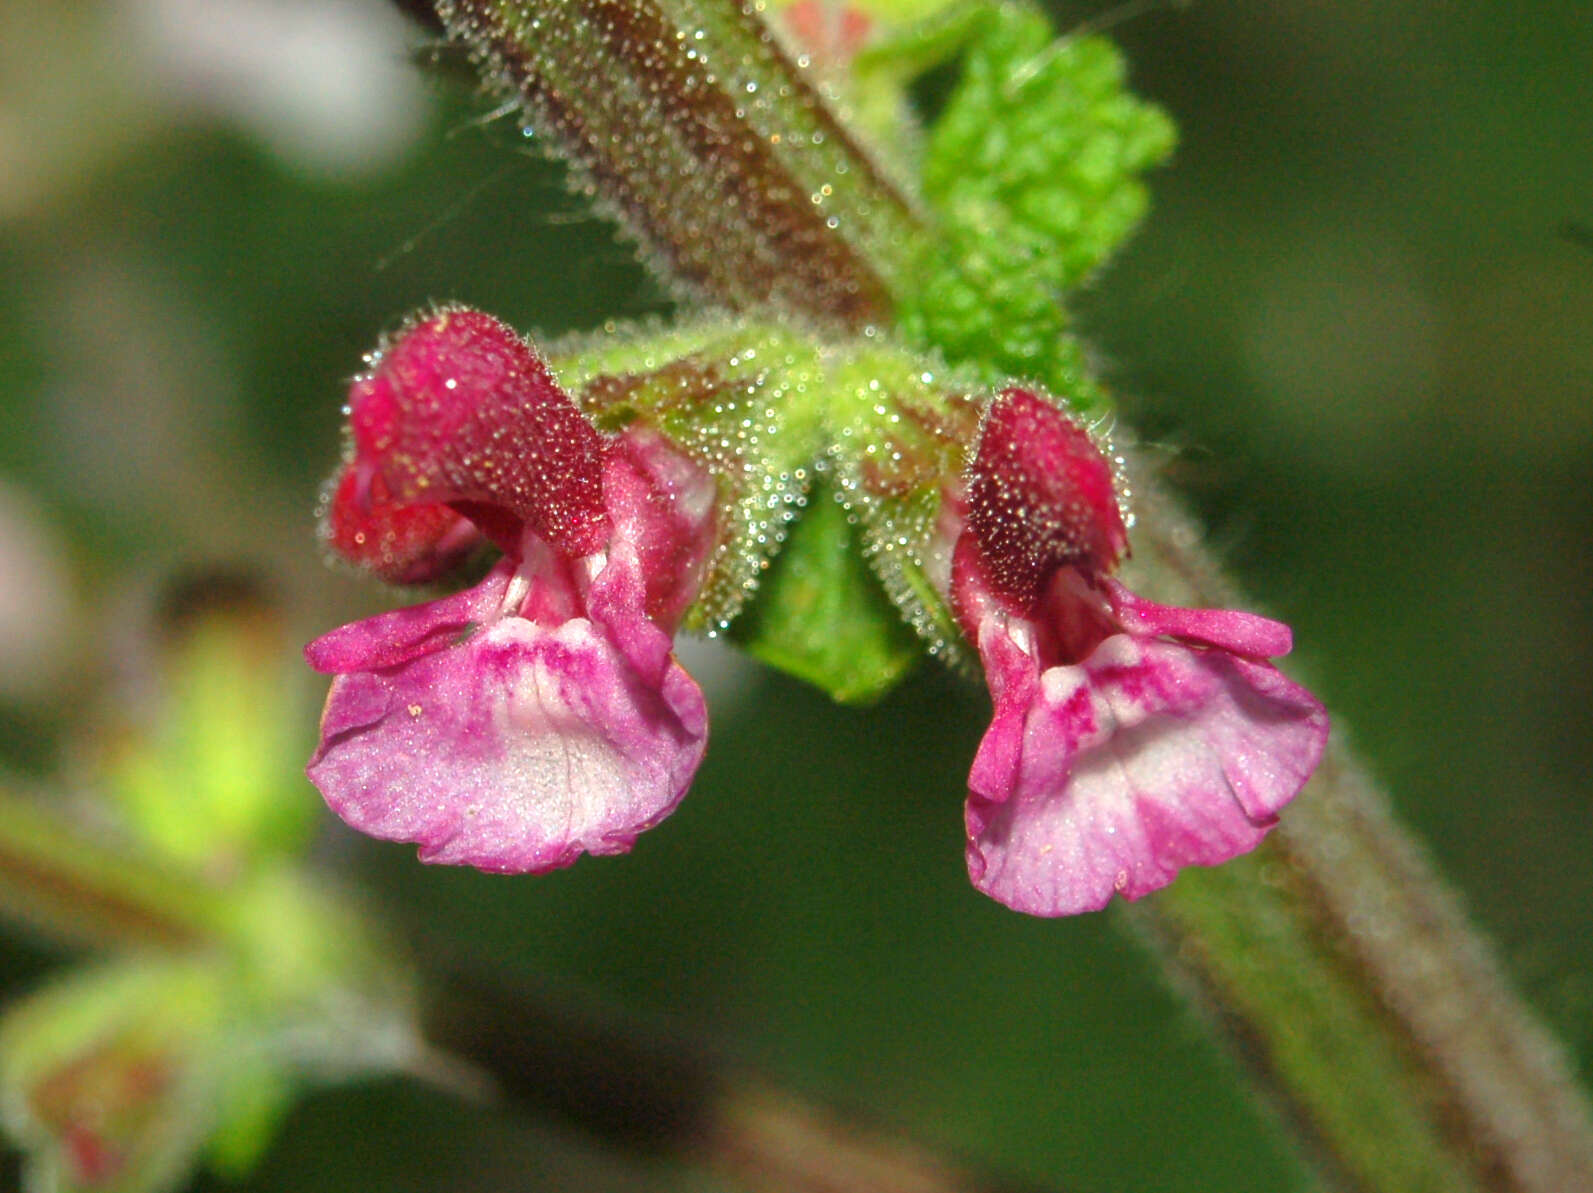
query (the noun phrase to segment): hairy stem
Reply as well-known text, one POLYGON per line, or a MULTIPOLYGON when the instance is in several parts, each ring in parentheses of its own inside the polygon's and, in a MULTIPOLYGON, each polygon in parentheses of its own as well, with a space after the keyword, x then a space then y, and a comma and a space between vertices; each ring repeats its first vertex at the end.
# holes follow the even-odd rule
POLYGON ((704 0, 437 0, 436 9, 452 37, 468 45, 484 75, 498 90, 520 101, 537 134, 571 164, 577 183, 625 226, 661 273, 692 297, 739 308, 772 304, 824 324, 855 329, 889 319, 897 284, 918 231, 906 198, 880 172, 754 12, 755 5, 704 0))
MULTIPOLYGON (((1593 1187, 1593 1119, 1562 1051, 1512 992, 1496 959, 1417 843, 1394 821, 1383 798, 1338 728, 1320 770, 1262 847, 1249 857, 1216 869, 1195 871, 1127 913, 1215 1018, 1336 1184, 1348 1189, 1399 1193, 1544 1193, 1593 1187)), ((1140 489, 1135 545, 1142 588, 1158 599, 1192 605, 1235 607, 1244 604, 1204 549, 1194 524, 1166 493, 1149 484, 1140 489)))

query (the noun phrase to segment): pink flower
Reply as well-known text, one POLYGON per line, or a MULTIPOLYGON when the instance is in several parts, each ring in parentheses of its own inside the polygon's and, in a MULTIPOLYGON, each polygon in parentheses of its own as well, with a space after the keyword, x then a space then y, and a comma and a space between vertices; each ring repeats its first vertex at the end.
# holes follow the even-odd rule
POLYGON ((952 605, 979 652, 996 709, 972 766, 966 812, 968 868, 975 886, 1010 907, 1037 915, 1063 915, 1102 908, 1116 892, 1133 900, 1167 885, 1185 865, 1214 865, 1255 848, 1316 767, 1329 729, 1322 705, 1265 660, 1290 651, 1291 631, 1277 622, 1242 612, 1170 608, 1139 598, 1107 575, 1127 546, 1112 468, 1084 430, 1034 394, 1010 389, 991 403, 967 479, 966 525, 955 545, 952 578, 952 605))
POLYGON ((329 503, 327 541, 395 578, 430 576, 476 536, 463 519, 496 542, 505 556, 479 585, 453 596, 346 625, 309 644, 310 664, 334 678, 308 773, 335 812, 352 826, 377 838, 418 842, 422 860, 504 872, 538 872, 570 864, 580 855, 627 851, 638 833, 664 819, 684 795, 705 749, 706 715, 702 692, 671 654, 673 632, 700 585, 714 536, 714 482, 704 471, 639 422, 615 437, 599 433, 555 382, 535 352, 503 324, 476 312, 450 309, 407 329, 354 386, 350 400, 352 455, 329 503))

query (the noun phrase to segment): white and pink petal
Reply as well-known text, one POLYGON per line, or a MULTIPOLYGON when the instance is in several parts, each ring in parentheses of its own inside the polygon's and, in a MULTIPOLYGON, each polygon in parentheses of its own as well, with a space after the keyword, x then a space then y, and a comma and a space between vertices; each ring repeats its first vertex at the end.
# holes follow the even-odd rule
MULTIPOLYGON (((1276 811, 1302 787, 1320 757, 1327 726, 1320 704, 1269 665, 1217 650, 1120 634, 1104 640, 1083 664, 1046 669, 1023 716, 1021 750, 1009 784, 993 788, 972 782, 967 812, 969 870, 976 887, 1009 906, 1036 915, 1064 915, 1101 908, 1117 893, 1132 900, 1166 886, 1185 865, 1215 865, 1254 848, 1274 822, 1276 811)), ((1000 709, 985 744, 1006 751, 993 737, 1014 711, 1000 709)))
POLYGON ((700 689, 671 658, 659 684, 645 682, 596 625, 581 617, 551 628, 508 616, 448 649, 416 657, 397 667, 338 676, 323 716, 323 737, 308 772, 335 812, 354 828, 381 839, 417 842, 423 861, 467 865, 492 872, 540 872, 571 864, 579 855, 625 853, 639 833, 665 818, 681 800, 704 753, 707 715, 700 689))

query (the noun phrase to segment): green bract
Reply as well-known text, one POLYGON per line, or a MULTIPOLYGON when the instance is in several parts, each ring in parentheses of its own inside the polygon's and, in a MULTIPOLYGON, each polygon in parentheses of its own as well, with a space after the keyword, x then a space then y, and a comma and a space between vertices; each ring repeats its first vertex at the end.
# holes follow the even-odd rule
POLYGON ((701 594, 686 625, 712 635, 728 629, 750 652, 852 703, 876 698, 904 674, 923 647, 956 663, 964 646, 944 601, 951 543, 938 533, 943 497, 960 476, 983 399, 975 382, 880 335, 837 342, 769 322, 713 322, 670 329, 644 327, 556 345, 550 361, 560 381, 604 430, 642 422, 655 427, 707 468, 718 483, 723 520, 701 594), (923 639, 915 645, 903 622, 923 639))
POLYGON ((321 891, 300 865, 316 812, 288 750, 299 721, 298 695, 276 610, 249 582, 218 573, 173 586, 148 637, 156 697, 120 714, 83 777, 125 832, 100 845, 42 801, 0 807, 21 872, 42 875, 25 909, 42 926, 126 951, 74 971, 0 1012, 0 1126, 27 1151, 28 1189, 152 1193, 182 1185, 201 1160, 220 1174, 240 1176, 258 1159, 296 1095, 310 1082, 398 1068, 418 1046, 409 979, 403 965, 340 895, 321 891))
POLYGON ((30 1151, 32 1188, 63 1191, 90 1188, 129 1193, 166 1188, 180 1181, 217 1123, 216 1105, 221 1079, 216 1048, 224 1033, 224 979, 217 967, 199 959, 130 959, 75 972, 9 1009, 0 1028, 0 1108, 8 1133, 30 1151))
POLYGON ((0 1015, 0 1125, 29 1152, 30 1189, 61 1191, 92 1188, 112 1193, 150 1193, 180 1184, 202 1156, 220 1174, 242 1176, 268 1145, 281 1116, 306 1084, 401 1068, 417 1049, 408 980, 358 918, 285 867, 215 893, 227 930, 210 951, 133 953, 80 969, 35 992, 0 1015))
POLYGON ((731 637, 753 656, 827 691, 837 701, 863 704, 883 694, 910 670, 921 654, 921 646, 886 598, 878 578, 864 561, 855 514, 838 499, 832 485, 824 480, 809 496, 807 507, 763 580, 758 597, 731 629, 731 637))

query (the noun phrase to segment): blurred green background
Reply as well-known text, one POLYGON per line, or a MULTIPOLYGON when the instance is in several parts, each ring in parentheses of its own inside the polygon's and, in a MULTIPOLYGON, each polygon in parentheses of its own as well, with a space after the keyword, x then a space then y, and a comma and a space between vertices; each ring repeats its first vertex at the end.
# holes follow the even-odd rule
MULTIPOLYGON (((1294 624, 1298 664, 1392 788, 1534 1004, 1589 1067, 1593 1057, 1593 623, 1587 561, 1593 506, 1593 26, 1583 5, 1265 4, 1250 0, 1140 16, 1119 28, 1140 91, 1170 109, 1184 130, 1177 161, 1153 178, 1157 205, 1143 233, 1077 304, 1124 415, 1190 497, 1258 603, 1294 624)), ((378 2, 10 2, 0 63, 0 764, 16 773, 71 772, 75 726, 115 682, 142 593, 176 566, 242 562, 271 577, 301 638, 393 598, 321 565, 311 520, 319 484, 335 459, 344 385, 382 329, 427 300, 461 299, 548 335, 665 308, 665 297, 515 129, 462 87, 404 63, 407 27, 378 2)), ((927 668, 875 710, 840 710, 795 684, 711 654, 702 659, 715 739, 691 798, 631 856, 521 881, 419 867, 408 847, 375 845, 329 823, 322 856, 407 924, 452 938, 509 970, 587 984, 618 1005, 694 1024, 799 1087, 867 1108, 962 1153, 1075 1190, 1276 1191, 1299 1183, 1297 1163, 1237 1076, 1112 915, 1048 923, 1009 914, 969 890, 960 860, 962 780, 989 708, 983 695, 927 668)), ((606 1188, 570 1166, 558 1133, 530 1136, 395 1082, 324 1092, 301 1106, 248 1190, 606 1188)), ((8 937, 0 947, 0 996, 25 988, 58 959, 35 940, 8 937)))

